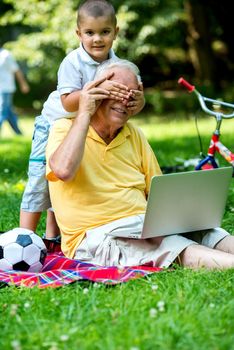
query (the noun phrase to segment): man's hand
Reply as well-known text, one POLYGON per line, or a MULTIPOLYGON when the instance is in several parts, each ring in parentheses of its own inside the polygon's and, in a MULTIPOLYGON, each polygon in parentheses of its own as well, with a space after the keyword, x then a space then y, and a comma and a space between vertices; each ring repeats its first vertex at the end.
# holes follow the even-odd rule
POLYGON ((111 98, 110 97, 110 92, 106 89, 102 87, 100 87, 102 83, 106 80, 106 77, 101 79, 90 82, 86 84, 85 85, 83 89, 80 93, 78 116, 83 114, 89 117, 90 120, 92 116, 93 116, 103 99, 111 98))
POLYGON ((129 112, 130 112, 131 115, 134 115, 140 112, 144 106, 145 104, 145 102, 143 90, 143 84, 141 83, 139 83, 139 90, 130 90, 131 95, 129 99, 125 102, 129 112))

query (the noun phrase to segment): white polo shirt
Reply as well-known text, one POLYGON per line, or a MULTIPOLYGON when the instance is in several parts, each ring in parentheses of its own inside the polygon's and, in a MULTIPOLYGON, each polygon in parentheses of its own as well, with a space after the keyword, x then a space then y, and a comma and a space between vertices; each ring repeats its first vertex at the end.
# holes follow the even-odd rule
MULTIPOLYGON (((58 81, 57 90, 53 91, 49 96, 47 100, 44 104, 42 111, 42 115, 45 116, 49 123, 53 124, 55 120, 62 118, 72 118, 76 116, 76 112, 68 112, 63 108, 60 97, 63 94, 70 93, 77 90, 81 90, 86 83, 92 81, 94 78, 96 70, 100 63, 93 60, 80 43, 80 47, 74 50, 67 55, 62 62, 58 71, 58 81)), ((118 57, 115 55, 113 50, 111 49, 109 53, 109 59, 114 59, 118 60, 118 57)))
POLYGON ((17 63, 14 58, 9 51, 3 48, 0 48, 0 93, 4 92, 8 93, 12 93, 16 90, 15 79, 15 73, 19 68, 18 64, 17 63))

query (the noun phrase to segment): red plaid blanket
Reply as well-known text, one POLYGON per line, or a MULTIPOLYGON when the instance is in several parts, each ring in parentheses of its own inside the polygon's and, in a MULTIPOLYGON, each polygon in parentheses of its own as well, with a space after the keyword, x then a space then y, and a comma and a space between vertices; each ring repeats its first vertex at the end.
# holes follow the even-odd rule
POLYGON ((111 266, 103 267, 97 266, 66 258, 57 248, 55 251, 47 255, 42 271, 38 273, 15 271, 0 271, 0 286, 11 285, 27 287, 33 287, 37 286, 39 288, 53 287, 53 288, 62 286, 80 280, 88 280, 94 282, 98 282, 112 285, 143 277, 152 273, 162 271, 160 268, 145 266, 125 267, 109 267, 111 266))

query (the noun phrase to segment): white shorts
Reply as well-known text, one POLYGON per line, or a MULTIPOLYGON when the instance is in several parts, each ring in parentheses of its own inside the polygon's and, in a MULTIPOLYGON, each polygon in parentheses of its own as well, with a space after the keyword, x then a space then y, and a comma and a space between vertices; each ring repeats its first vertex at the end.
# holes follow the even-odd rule
MULTIPOLYGON (((183 235, 173 235, 162 237, 158 237, 147 239, 141 239, 123 238, 108 236, 107 233, 118 227, 119 220, 110 223, 91 230, 87 231, 85 237, 77 249, 74 258, 92 264, 103 266, 127 266, 148 265, 160 267, 166 267, 170 266, 182 251, 190 245, 195 244, 200 244, 212 248, 214 248, 216 244, 229 234, 228 232, 221 228, 217 228, 198 232, 194 232, 183 235)), ((139 220, 136 220, 137 230, 139 227, 139 220)), ((132 227, 132 219, 131 221, 131 229, 132 227)))
POLYGON ((24 193, 22 199, 21 205, 21 209, 28 212, 41 212, 51 207, 50 197, 49 194, 48 183, 45 177, 46 171, 46 165, 45 152, 49 133, 50 125, 44 116, 38 116, 35 121, 34 132, 32 140, 32 146, 29 161, 28 175, 28 179, 24 193))

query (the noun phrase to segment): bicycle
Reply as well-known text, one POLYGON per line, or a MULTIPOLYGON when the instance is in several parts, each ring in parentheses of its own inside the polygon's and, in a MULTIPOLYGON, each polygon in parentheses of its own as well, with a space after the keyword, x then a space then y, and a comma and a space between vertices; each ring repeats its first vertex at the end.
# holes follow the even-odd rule
POLYGON ((215 168, 219 167, 218 163, 215 157, 217 151, 233 168, 233 177, 234 175, 234 155, 224 144, 220 142, 220 131, 222 119, 229 119, 234 118, 234 104, 227 103, 222 101, 216 100, 203 96, 195 87, 188 82, 182 77, 178 81, 178 83, 187 89, 189 93, 194 93, 198 100, 203 111, 208 114, 216 118, 216 126, 215 130, 212 135, 209 146, 208 150, 207 155, 202 157, 202 158, 195 167, 195 170, 203 170, 215 168), (227 110, 232 112, 225 112, 221 109, 227 110), (212 107, 209 107, 211 103, 212 107))

